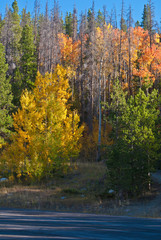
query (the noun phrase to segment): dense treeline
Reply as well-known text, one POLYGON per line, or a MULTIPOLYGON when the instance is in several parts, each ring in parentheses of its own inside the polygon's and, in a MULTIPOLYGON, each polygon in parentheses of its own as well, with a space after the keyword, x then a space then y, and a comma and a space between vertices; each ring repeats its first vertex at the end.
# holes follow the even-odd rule
POLYGON ((66 13, 64 20, 60 12, 58 2, 54 0, 54 7, 50 13, 46 3, 45 14, 40 14, 39 3, 35 0, 34 16, 32 17, 24 8, 20 16, 17 1, 13 0, 12 9, 7 8, 4 18, 0 18, 0 100, 0 142, 2 146, 1 167, 6 175, 9 169, 11 175, 37 177, 47 176, 57 169, 66 169, 65 164, 70 158, 77 155, 81 149, 80 157, 89 160, 107 159, 109 187, 120 193, 141 193, 150 185, 150 173, 155 167, 160 151, 160 141, 159 106, 161 79, 161 52, 160 33, 155 30, 153 6, 151 0, 144 6, 142 22, 133 23, 131 10, 129 6, 127 21, 124 15, 124 2, 122 1, 121 19, 119 28, 116 19, 116 15, 114 11, 109 15, 105 7, 96 13, 93 4, 92 8, 78 18, 76 7, 73 12, 66 13), (83 123, 85 127, 80 127, 83 123))

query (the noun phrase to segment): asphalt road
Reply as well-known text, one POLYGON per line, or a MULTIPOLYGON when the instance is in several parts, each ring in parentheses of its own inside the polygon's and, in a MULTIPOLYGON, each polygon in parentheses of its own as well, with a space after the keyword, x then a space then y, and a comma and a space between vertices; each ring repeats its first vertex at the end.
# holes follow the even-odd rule
POLYGON ((129 218, 131 217, 120 217, 97 215, 89 214, 67 213, 50 212, 42 211, 18 210, 8 210, 0 209, 0 240, 7 239, 17 239, 15 240, 24 239, 37 239, 35 240, 52 239, 94 239, 98 240, 107 239, 113 240, 114 239, 120 240, 121 239, 138 239, 142 240, 147 239, 156 240, 161 240, 161 219, 129 218))

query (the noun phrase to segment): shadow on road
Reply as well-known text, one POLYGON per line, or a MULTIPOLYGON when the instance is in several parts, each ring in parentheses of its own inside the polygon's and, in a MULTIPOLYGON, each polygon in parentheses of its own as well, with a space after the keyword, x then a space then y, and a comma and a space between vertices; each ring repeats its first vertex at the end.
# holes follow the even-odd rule
POLYGON ((47 239, 99 239, 97 240, 106 239, 142 239, 161 240, 161 219, 129 218, 131 217, 119 217, 99 215, 89 214, 61 213, 56 212, 16 210, 7 210, 1 209, 0 214, 0 239, 36 239, 40 240, 47 239))

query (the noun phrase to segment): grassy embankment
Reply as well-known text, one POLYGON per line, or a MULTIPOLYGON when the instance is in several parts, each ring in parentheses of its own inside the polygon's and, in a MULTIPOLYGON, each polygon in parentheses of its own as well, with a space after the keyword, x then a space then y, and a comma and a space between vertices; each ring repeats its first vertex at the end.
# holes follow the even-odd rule
POLYGON ((75 212, 94 213, 106 214, 115 215, 131 215, 136 216, 135 211, 133 212, 133 204, 140 207, 144 204, 153 199, 156 194, 159 187, 153 189, 152 193, 148 194, 142 199, 137 202, 133 200, 129 202, 123 202, 121 207, 118 205, 118 201, 108 193, 107 188, 108 184, 105 176, 106 172, 106 168, 105 164, 101 162, 97 163, 77 163, 75 168, 71 172, 64 176, 57 176, 47 181, 44 181, 38 184, 25 184, 5 182, 0 183, 0 208, 16 208, 35 209, 42 210, 65 211, 75 212))

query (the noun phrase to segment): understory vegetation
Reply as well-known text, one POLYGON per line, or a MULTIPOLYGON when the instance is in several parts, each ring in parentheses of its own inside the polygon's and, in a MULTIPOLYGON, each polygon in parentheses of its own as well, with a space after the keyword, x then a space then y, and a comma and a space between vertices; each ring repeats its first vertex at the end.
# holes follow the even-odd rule
MULTIPOLYGON (((153 4, 150 0, 144 6, 142 22, 133 24, 132 19, 131 6, 127 11, 127 21, 124 16, 124 1, 122 1, 121 19, 119 28, 113 13, 109 14, 106 10, 95 12, 94 3, 88 11, 80 16, 79 25, 76 8, 73 9, 73 13, 67 13, 64 20, 60 13, 58 1, 54 1, 54 7, 50 15, 47 3, 45 14, 40 14, 38 1, 35 0, 34 17, 24 8, 20 15, 17 1, 14 0, 11 8, 7 8, 4 18, 0 17, 0 177, 7 178, 6 187, 15 184, 26 185, 41 184, 50 185, 50 193, 60 201, 75 196, 73 201, 79 200, 79 205, 90 200, 102 201, 102 198, 122 200, 145 195, 151 190, 151 173, 160 168, 161 140, 160 130, 161 122, 160 114, 161 106, 161 35, 159 29, 155 29, 153 4), (69 183, 61 185, 62 178, 69 183), (79 179, 79 175, 83 170, 83 178, 79 179), (79 187, 76 186, 80 180, 79 187)), ((36 208, 43 203, 35 200, 36 208)), ((34 206, 34 200, 30 206, 34 206)))

